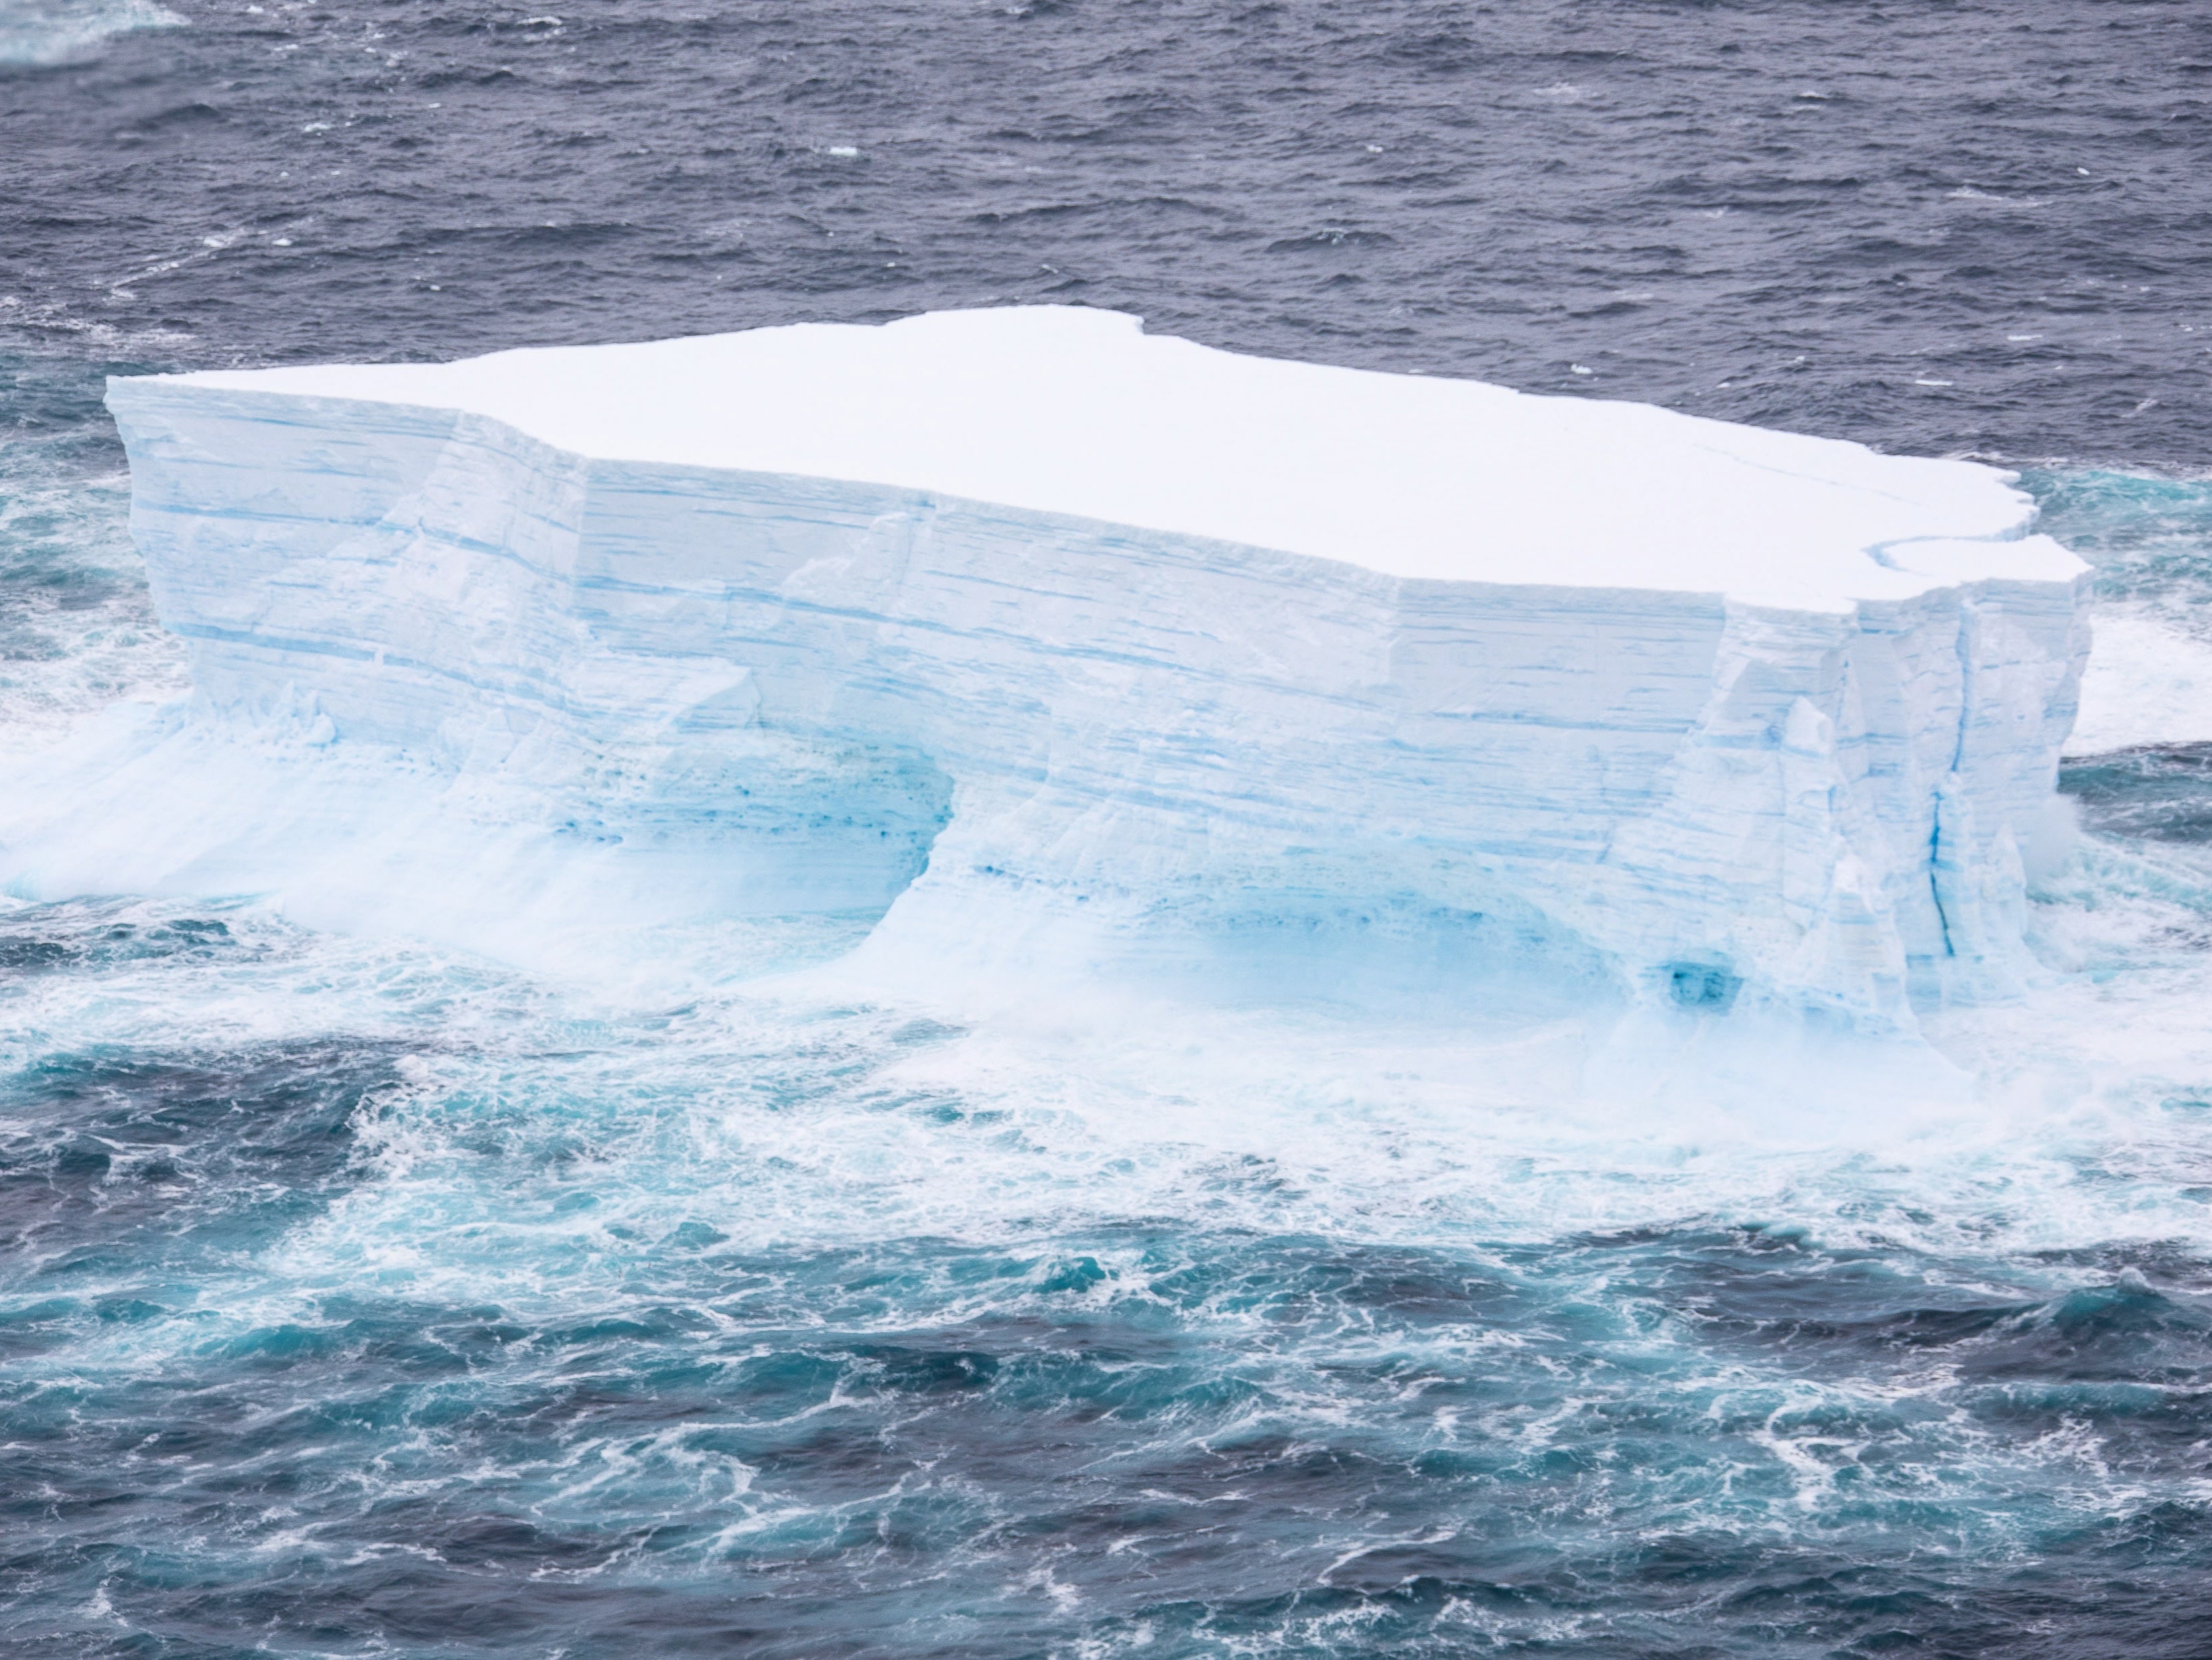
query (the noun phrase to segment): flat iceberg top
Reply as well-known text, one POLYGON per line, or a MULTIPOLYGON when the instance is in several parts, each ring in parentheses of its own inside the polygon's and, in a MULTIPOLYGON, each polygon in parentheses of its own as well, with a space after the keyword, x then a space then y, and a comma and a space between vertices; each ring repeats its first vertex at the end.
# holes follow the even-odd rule
POLYGON ((2033 508, 2003 473, 1969 463, 1881 456, 1858 445, 1744 427, 1624 402, 1527 395, 1480 382, 1365 371, 1237 355, 1146 332, 1134 316, 1075 307, 1026 307, 930 313, 878 326, 810 324, 647 344, 515 350, 446 365, 337 366, 203 372, 159 379, 196 386, 465 410, 585 457, 868 482, 1340 561, 1405 578, 1727 593, 1750 600, 1829 609, 1984 576, 2068 581, 2083 567, 2047 538, 2026 536, 2033 508))

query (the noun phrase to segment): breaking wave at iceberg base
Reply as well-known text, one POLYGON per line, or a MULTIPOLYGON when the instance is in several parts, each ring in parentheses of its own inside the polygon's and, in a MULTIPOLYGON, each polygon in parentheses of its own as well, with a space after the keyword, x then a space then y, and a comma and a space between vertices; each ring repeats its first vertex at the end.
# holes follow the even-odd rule
POLYGON ((84 3, 82 0, 6 0, 0 3, 0 68, 49 66, 66 63, 94 52, 110 37, 133 30, 184 27, 186 19, 150 0, 119 0, 119 3, 84 3))
MULTIPOLYGON (((1643 1116, 1574 1102, 1541 1031, 1513 1045, 1284 1015, 956 1029, 892 1006, 747 992, 614 1015, 454 956, 301 932, 244 908, 112 902, 26 908, 5 919, 11 1255, 9 1491, 36 1499, 45 1541, 11 1617, 81 1645, 137 1630, 182 1653, 248 1643, 266 1631, 457 1652, 872 1649, 921 1654, 1461 1651, 1547 1643, 1575 1653, 1830 1652, 1905 1630, 1953 1651, 2025 1643, 2055 1616, 2177 1656, 2207 1561, 2205 1347, 2207 1055, 2181 1012, 2210 990, 2200 951, 1951 1037, 2001 1050, 2039 1027, 2043 1050, 1980 1108, 1850 1125, 1643 1116), (2164 1016, 2169 1075, 2128 1073, 2164 1016), (2119 1012, 2131 1034, 2108 1061, 2090 1035, 2119 1012)), ((2151 952, 2160 899, 2116 919, 2108 885, 2097 909, 2045 902, 2079 952, 2151 952)))
MULTIPOLYGON (((8 1628, 64 1652, 222 1653, 270 1641, 324 1651, 1032 1655, 1553 1651, 1580 1655, 1960 1653, 2196 1655, 2207 1622, 2212 1501, 2200 1449, 2211 1431, 2212 857, 2176 808, 2146 834, 2132 762, 2104 757, 2068 769, 2085 833, 2035 900, 2033 939, 2045 974, 2021 1002, 1934 1016, 1934 1043, 1980 1082, 1968 1100, 1889 1091, 1842 1115, 1796 1098, 1633 1101, 1584 1083, 1595 1014, 1545 1006, 1456 1024, 1414 1002, 1222 994, 1210 1006, 1121 994, 951 1017, 837 965, 866 912, 751 959, 797 971, 705 988, 592 994, 403 939, 313 931, 259 903, 106 899, 17 906, 0 916, 0 1181, 9 1243, 0 1300, 10 1524, 29 1537, 8 1628)), ((2108 584, 2166 560, 2142 605, 2212 576, 2185 530, 2112 514, 2108 584)))

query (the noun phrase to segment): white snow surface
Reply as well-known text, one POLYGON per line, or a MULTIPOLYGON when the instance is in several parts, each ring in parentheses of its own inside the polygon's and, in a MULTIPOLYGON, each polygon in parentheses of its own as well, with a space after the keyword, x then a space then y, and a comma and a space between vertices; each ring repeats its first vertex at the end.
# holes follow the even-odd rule
POLYGON ((1070 307, 1025 307, 929 313, 881 326, 810 324, 650 344, 512 351, 447 365, 337 366, 188 374, 184 385, 430 406, 488 417, 577 456, 864 482, 1341 561, 1395 577, 1668 589, 1836 608, 1852 599, 1900 598, 1977 575, 2068 579, 2078 567, 2048 538, 2024 539, 2033 508, 2002 472, 1948 462, 1881 456, 1858 445, 1737 426, 1634 404, 1528 395, 1477 381, 1379 373, 1237 355, 1146 332, 1135 316, 1070 307))
POLYGON ((605 983, 751 975, 856 946, 839 971, 927 999, 1052 1003, 1127 985, 1146 995, 1379 1006, 1429 1020, 1596 1023, 1638 1075, 1656 1043, 1690 1055, 1703 1088, 1717 1031, 1911 1035, 1929 1007, 2020 994, 2027 872, 2053 833, 2053 785, 2087 648, 2085 568, 2041 536, 2005 474, 1624 405, 1236 356, 1145 334, 1125 316, 1040 307, 495 357, 460 364, 203 374, 111 382, 155 603, 191 655, 191 703, 114 717, 0 777, 0 885, 25 900, 93 891, 257 895, 310 924, 425 934, 605 983))

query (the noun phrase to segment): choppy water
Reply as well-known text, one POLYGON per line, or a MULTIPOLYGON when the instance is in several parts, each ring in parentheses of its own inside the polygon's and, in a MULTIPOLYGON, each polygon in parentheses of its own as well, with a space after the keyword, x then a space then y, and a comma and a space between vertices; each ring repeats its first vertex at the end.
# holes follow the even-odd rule
MULTIPOLYGON (((967 1031, 792 988, 617 1008, 441 952, 311 934, 255 908, 115 897, 0 910, 0 1641, 25 1654, 1771 1655, 2212 1656, 2212 760, 2184 704, 2148 745, 2069 766, 2087 834, 2035 908, 2046 978, 2021 1006, 1943 1015, 1938 1039, 1986 1081, 1971 1108, 1878 1103, 1843 1128, 1792 1110, 1635 1114, 1570 1096, 1548 1049, 1298 1011, 1089 1028, 967 1031)), ((128 487, 96 398, 103 371, 240 361, 429 355, 1030 297, 1111 304, 1218 344, 1607 395, 2025 466, 2051 528, 2098 561, 2118 639, 2212 643, 2212 15, 2198 5, 1106 5, 500 8, 0 3, 0 751, 58 739, 108 702, 181 689, 122 529, 128 487)))

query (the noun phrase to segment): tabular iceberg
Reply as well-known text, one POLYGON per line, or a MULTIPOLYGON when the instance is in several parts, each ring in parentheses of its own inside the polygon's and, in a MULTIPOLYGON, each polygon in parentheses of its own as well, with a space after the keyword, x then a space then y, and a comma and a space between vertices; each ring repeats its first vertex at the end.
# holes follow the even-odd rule
POLYGON ((1623 404, 1248 357, 1146 334, 1131 316, 1027 307, 416 365, 198 373, 110 383, 134 477, 133 525, 163 620, 191 644, 198 702, 97 780, 81 775, 70 816, 0 823, 18 894, 119 886, 350 894, 353 909, 496 944, 515 916, 880 915, 868 948, 943 972, 1120 965, 1282 976, 1314 988, 1443 953, 1514 975, 1581 976, 1652 1007, 1792 1009, 1856 1028, 1911 1031, 1916 1004, 2002 994, 2021 968, 2024 851, 2047 811, 2087 643, 2085 567, 2045 536, 2006 474, 1623 404), (130 818, 149 794, 169 803, 158 834, 96 829, 130 818), (217 753, 258 756, 252 785, 217 753))

